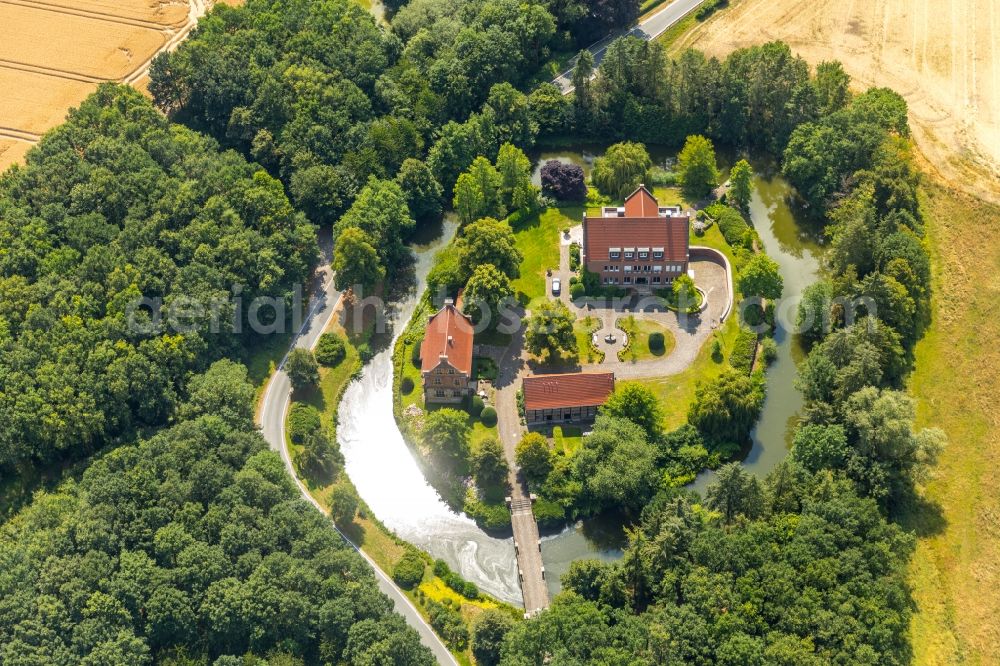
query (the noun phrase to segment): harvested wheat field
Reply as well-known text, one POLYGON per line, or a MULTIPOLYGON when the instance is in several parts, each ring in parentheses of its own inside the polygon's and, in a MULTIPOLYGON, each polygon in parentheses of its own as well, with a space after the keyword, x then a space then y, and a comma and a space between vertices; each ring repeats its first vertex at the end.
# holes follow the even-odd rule
POLYGON ((104 81, 134 82, 143 78, 153 57, 161 51, 172 48, 188 34, 207 7, 204 0, 0 0, 0 25, 4 25, 4 37, 0 42, 0 170, 19 161, 44 132, 61 123, 69 109, 77 105, 104 81))
POLYGON ((909 388, 918 401, 919 425, 943 427, 950 441, 925 491, 926 505, 914 507, 903 523, 919 536, 909 575, 916 607, 910 630, 916 664, 1000 664, 1000 481, 996 462, 1000 454, 1000 419, 995 402, 1000 375, 1000 208, 987 202, 1000 202, 1000 4, 994 0, 733 0, 733 5, 679 39, 672 48, 697 47, 719 57, 739 47, 781 38, 813 65, 824 60, 840 59, 859 88, 875 85, 893 88, 906 97, 923 168, 929 175, 925 204, 935 273, 933 324, 916 350, 916 366, 909 388))
POLYGON ((1000 4, 994 0, 732 0, 732 5, 675 42, 674 49, 691 45, 719 57, 736 48, 781 39, 812 64, 833 59, 841 61, 859 87, 887 86, 905 95, 909 105, 914 136, 929 165, 948 182, 995 202, 1000 202, 1000 4))
POLYGON ((116 0, 7 0, 12 4, 49 8, 66 12, 107 18, 113 20, 131 20, 154 24, 164 27, 180 27, 186 23, 189 13, 189 6, 185 0, 146 0, 138 2, 120 2, 116 0))

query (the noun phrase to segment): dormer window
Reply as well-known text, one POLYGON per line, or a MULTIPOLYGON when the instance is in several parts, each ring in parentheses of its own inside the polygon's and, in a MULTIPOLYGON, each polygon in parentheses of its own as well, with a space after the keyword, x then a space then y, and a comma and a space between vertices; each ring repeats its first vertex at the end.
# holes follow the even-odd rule
POLYGON ((609 249, 609 253, 610 259, 616 260, 620 258, 621 248, 614 247, 609 249))
POLYGON ((660 247, 653 247, 653 258, 658 260, 663 259, 664 253, 664 248, 660 247))
POLYGON ((635 248, 625 248, 625 259, 633 259, 635 254, 635 248))

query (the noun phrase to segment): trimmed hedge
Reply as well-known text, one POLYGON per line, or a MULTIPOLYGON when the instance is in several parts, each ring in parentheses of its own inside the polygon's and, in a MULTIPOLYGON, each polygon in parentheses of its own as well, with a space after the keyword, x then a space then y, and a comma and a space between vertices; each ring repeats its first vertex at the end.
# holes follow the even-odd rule
POLYGON ((338 365, 343 361, 346 356, 346 342, 341 336, 335 333, 324 333, 320 338, 317 344, 314 354, 318 363, 326 367, 333 367, 338 365))
POLYGON ((409 590, 417 586, 423 579, 425 567, 425 563, 422 557, 417 553, 409 549, 399 562, 394 566, 392 576, 394 581, 403 588, 409 590))
POLYGON ((748 329, 741 327, 730 356, 730 365, 740 371, 749 374, 752 368, 757 341, 757 335, 748 329))
POLYGON ((287 419, 287 430, 290 438, 294 443, 298 444, 302 443, 307 436, 321 428, 321 416, 318 410, 314 406, 299 402, 293 402, 289 411, 287 419))
POLYGON ((716 221, 722 234, 729 245, 733 247, 745 247, 749 249, 753 247, 753 236, 752 231, 739 211, 723 204, 715 203, 705 209, 706 213, 716 221))
POLYGON ((485 408, 485 404, 482 398, 478 395, 473 395, 470 402, 469 413, 474 418, 480 418, 485 408))
POLYGON ((569 262, 570 270, 575 271, 579 270, 581 263, 581 248, 579 244, 574 242, 569 246, 569 262))
POLYGON ((415 340, 411 349, 410 358, 412 364, 417 368, 421 368, 421 362, 420 355, 423 339, 422 337, 415 340))
POLYGON ((494 427, 497 423, 497 415, 496 410, 492 407, 485 407, 482 411, 479 418, 483 424, 488 427, 494 427))

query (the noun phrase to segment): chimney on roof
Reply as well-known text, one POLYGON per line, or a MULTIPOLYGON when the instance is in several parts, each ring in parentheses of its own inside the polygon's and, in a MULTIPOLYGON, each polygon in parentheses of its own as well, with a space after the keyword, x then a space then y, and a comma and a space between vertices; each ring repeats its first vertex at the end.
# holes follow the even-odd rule
POLYGON ((453 336, 449 335, 447 338, 447 342, 450 347, 453 343, 453 336))
POLYGON ((444 304, 445 302, 445 306, 450 306, 454 305, 454 300, 451 298, 446 298, 444 304))

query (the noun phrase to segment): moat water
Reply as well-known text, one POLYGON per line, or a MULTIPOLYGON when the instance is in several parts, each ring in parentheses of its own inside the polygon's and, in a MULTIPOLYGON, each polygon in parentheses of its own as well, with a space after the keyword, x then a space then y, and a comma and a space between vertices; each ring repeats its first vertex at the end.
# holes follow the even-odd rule
MULTIPOLYGON (((452 510, 425 479, 395 423, 392 406, 392 345, 367 363, 360 379, 350 385, 339 408, 338 438, 346 461, 347 472, 375 516, 398 536, 445 561, 460 574, 494 596, 519 605, 521 601, 512 539, 495 538, 481 530, 471 519, 452 510)), ((794 386, 796 366, 803 352, 790 328, 803 289, 816 280, 821 246, 797 224, 789 204, 791 191, 785 180, 759 165, 749 214, 767 252, 779 265, 785 288, 775 339, 778 344, 778 356, 767 373, 767 399, 759 421, 752 434, 753 444, 743 464, 759 477, 767 474, 786 456, 792 427, 802 406, 802 397, 794 386)), ((559 591, 559 578, 574 560, 583 558, 620 559, 625 538, 621 521, 608 517, 582 522, 542 538, 542 553, 551 594, 559 591)), ((398 300, 390 318, 395 331, 402 331, 415 308, 435 254, 449 243, 457 226, 447 221, 440 230, 414 245, 416 289, 398 300)), ((536 153, 538 167, 550 158, 581 164, 588 172, 594 155, 600 154, 601 146, 580 147, 536 153)), ((702 493, 714 476, 706 471, 691 486, 702 493)), ((671 152, 650 151, 656 162, 662 162, 671 152)))

